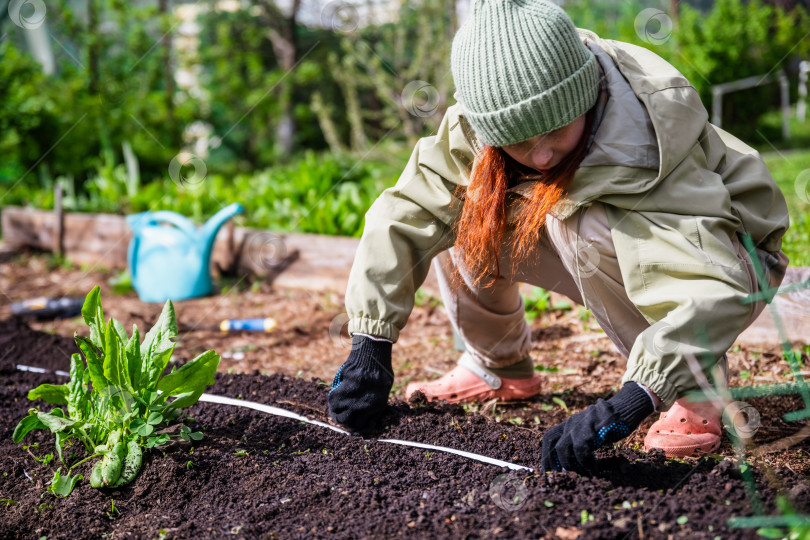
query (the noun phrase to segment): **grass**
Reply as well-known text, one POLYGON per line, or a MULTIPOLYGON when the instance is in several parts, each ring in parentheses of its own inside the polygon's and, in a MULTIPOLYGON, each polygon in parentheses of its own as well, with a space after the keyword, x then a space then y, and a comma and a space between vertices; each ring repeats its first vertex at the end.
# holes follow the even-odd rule
POLYGON ((806 115, 806 119, 803 123, 796 116, 796 108, 791 106, 791 116, 789 122, 789 130, 792 137, 788 140, 782 140, 782 113, 778 109, 764 114, 758 119, 755 131, 756 140, 748 142, 762 153, 778 150, 795 149, 810 149, 810 114, 806 115))
POLYGON ((54 207, 54 185, 60 184, 64 191, 63 203, 66 211, 121 213, 125 214, 151 210, 171 210, 189 217, 197 223, 203 222, 230 202, 239 201, 245 208, 245 215, 235 218, 236 224, 279 231, 314 233, 332 235, 361 236, 365 212, 382 191, 394 184, 408 159, 398 148, 390 146, 391 151, 387 156, 354 156, 325 153, 305 152, 287 164, 248 174, 226 175, 201 168, 199 174, 191 164, 174 173, 142 182, 138 174, 119 164, 109 164, 99 168, 96 174, 80 186, 69 177, 32 177, 10 187, 0 186, 0 201, 4 206, 13 204, 48 209, 54 207))
POLYGON ((782 114, 779 109, 764 114, 759 117, 755 131, 755 140, 746 141, 760 152, 773 177, 785 196, 788 206, 790 221, 790 227, 783 240, 783 250, 789 258, 791 266, 810 266, 810 114, 804 122, 796 118, 795 107, 791 107, 791 115, 789 123, 791 138, 787 140, 782 140, 782 114))
POLYGON ((786 198, 791 223, 783 242, 783 250, 789 258, 791 266, 810 266, 810 148, 801 150, 785 150, 773 151, 763 154, 763 158, 771 173, 786 198))

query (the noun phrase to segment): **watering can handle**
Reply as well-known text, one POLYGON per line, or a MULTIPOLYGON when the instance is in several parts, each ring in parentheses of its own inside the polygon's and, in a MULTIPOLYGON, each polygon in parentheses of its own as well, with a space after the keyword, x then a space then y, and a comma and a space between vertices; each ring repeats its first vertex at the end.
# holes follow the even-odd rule
POLYGON ((196 227, 185 217, 177 213, 169 211, 156 211, 145 216, 146 221, 145 224, 150 225, 156 224, 162 222, 170 223, 185 233, 191 238, 196 239, 197 231, 196 227))

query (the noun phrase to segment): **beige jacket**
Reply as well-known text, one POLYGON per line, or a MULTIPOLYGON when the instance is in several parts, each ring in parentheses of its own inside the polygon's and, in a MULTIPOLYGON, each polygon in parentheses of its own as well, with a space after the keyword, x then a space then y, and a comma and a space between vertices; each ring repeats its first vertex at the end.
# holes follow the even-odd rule
MULTIPOLYGON (((647 115, 615 111, 601 123, 592 149, 577 172, 565 199, 552 212, 560 219, 572 219, 584 207, 598 200, 606 206, 627 295, 652 326, 640 335, 630 353, 625 378, 645 385, 660 397, 665 408, 698 384, 685 358, 693 355, 707 368, 723 355, 752 317, 753 304, 743 302, 752 291, 750 271, 740 258, 739 235, 748 234, 761 252, 778 252, 789 220, 785 200, 756 151, 708 122, 707 114, 694 87, 668 63, 645 48, 602 38, 582 29, 579 34, 604 65, 610 61, 628 83, 647 115)), ((397 184, 382 193, 367 213, 364 233, 352 268, 346 299, 350 332, 366 333, 396 340, 413 307, 415 291, 425 279, 433 256, 454 245, 453 227, 463 205, 456 191, 467 186, 478 142, 459 105, 450 106, 435 136, 421 138, 397 184)), ((519 194, 526 192, 526 184, 511 189, 519 194)), ((620 100, 632 108, 633 100, 620 100)))

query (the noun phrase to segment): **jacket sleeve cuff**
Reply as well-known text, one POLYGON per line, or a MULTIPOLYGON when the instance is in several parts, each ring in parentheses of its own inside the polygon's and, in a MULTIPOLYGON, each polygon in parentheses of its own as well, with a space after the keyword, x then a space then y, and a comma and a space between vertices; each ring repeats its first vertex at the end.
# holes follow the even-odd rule
POLYGON ((397 341, 399 334, 399 329, 391 323, 379 320, 361 317, 355 317, 349 319, 348 328, 349 335, 360 334, 364 334, 390 340, 392 343, 397 341))
POLYGON ((679 397, 676 387, 672 384, 660 373, 647 369, 642 366, 637 364, 626 372, 622 380, 623 385, 629 382, 635 382, 645 386, 651 391, 657 395, 661 402, 658 410, 664 411, 668 410, 679 397))

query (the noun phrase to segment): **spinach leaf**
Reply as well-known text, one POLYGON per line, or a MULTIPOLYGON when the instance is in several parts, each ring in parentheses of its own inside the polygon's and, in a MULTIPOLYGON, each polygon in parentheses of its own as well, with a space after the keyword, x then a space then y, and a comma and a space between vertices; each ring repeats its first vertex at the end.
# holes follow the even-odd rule
POLYGON ((127 367, 132 387, 136 390, 140 390, 143 388, 142 373, 142 365, 140 349, 140 335, 138 331, 137 326, 133 325, 133 331, 132 336, 126 344, 125 351, 127 367))
POLYGON ((82 308, 82 317, 90 329, 90 339, 93 344, 101 350, 105 351, 105 324, 102 307, 100 301, 100 289, 97 285, 88 294, 82 308))
POLYGON ((167 375, 160 380, 157 385, 158 390, 170 395, 175 395, 203 390, 206 386, 214 383, 214 375, 221 357, 213 351, 209 350, 201 354, 175 371, 167 375))
POLYGON ((176 337, 178 332, 174 309, 171 301, 167 301, 156 323, 145 336, 140 348, 142 363, 142 369, 147 378, 146 386, 153 387, 160 377, 169 361, 175 346, 172 340, 176 337))
POLYGON ((48 403, 56 405, 67 405, 69 389, 67 385, 61 385, 43 384, 29 391, 27 396, 29 400, 41 399, 48 403))
POLYGON ((127 343, 129 338, 124 327, 122 323, 115 319, 111 319, 112 325, 115 331, 122 343, 127 343))
POLYGON ((47 426, 38 418, 36 409, 31 409, 29 412, 29 416, 24 417, 17 425, 14 430, 12 437, 14 443, 20 443, 25 436, 31 431, 35 429, 47 429, 47 426))
POLYGON ((73 354, 71 358, 70 371, 70 382, 66 385, 69 391, 67 397, 68 416, 73 419, 81 421, 85 418, 84 407, 88 396, 89 390, 85 386, 84 382, 85 366, 79 354, 73 354))
POLYGON ((37 416, 44 425, 54 433, 62 431, 66 428, 72 426, 75 422, 75 421, 65 418, 62 409, 56 409, 50 413, 37 412, 37 416), (57 410, 60 414, 57 414, 57 410))
POLYGON ((50 486, 46 489, 56 496, 62 498, 67 497, 73 490, 77 482, 83 478, 83 476, 79 475, 71 477, 69 470, 65 476, 61 476, 61 467, 54 472, 54 476, 50 482, 50 486))
POLYGON ((113 324, 108 324, 105 336, 106 346, 103 367, 104 376, 111 384, 121 388, 127 388, 131 387, 128 375, 125 355, 123 349, 124 346, 116 332, 113 324))
POLYGON ((177 395, 177 399, 173 400, 166 408, 167 410, 185 408, 190 406, 196 403, 199 399, 203 392, 203 389, 199 389, 199 390, 191 392, 187 392, 183 393, 177 395))
POLYGON ((96 392, 100 391, 109 385, 109 381, 105 378, 103 368, 103 353, 99 354, 92 340, 84 337, 77 336, 73 337, 77 345, 85 358, 93 389, 96 392))

